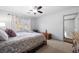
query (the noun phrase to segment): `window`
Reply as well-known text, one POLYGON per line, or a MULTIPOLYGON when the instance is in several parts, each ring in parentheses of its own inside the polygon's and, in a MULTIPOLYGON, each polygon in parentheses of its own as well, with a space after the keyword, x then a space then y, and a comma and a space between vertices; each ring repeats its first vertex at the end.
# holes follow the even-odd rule
POLYGON ((4 24, 6 23, 1 22, 0 24, 0 28, 7 26, 4 24))

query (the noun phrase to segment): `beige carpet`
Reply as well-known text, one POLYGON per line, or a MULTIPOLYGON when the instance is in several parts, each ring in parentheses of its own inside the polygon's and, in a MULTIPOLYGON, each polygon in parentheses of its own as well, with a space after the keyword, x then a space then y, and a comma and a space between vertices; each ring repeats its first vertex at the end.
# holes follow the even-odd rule
POLYGON ((61 41, 59 41, 51 39, 52 40, 47 40, 47 45, 45 45, 38 50, 37 53, 72 53, 73 48, 72 50, 72 44, 61 41))

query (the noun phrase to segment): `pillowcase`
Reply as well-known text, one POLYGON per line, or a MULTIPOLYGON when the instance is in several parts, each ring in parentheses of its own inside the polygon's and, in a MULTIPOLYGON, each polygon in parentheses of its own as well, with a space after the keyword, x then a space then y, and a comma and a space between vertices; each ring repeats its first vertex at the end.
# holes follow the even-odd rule
POLYGON ((11 29, 6 29, 5 31, 9 37, 15 37, 16 35, 16 33, 11 29))
POLYGON ((0 29, 0 41, 3 41, 8 40, 8 36, 5 31, 4 31, 0 29))

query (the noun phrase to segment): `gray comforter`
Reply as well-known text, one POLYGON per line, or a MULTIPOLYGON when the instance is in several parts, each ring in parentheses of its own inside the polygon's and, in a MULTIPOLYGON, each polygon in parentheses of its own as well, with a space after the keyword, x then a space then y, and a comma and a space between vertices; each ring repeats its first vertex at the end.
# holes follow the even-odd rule
POLYGON ((6 41, 0 41, 0 53, 18 53, 30 50, 36 47, 41 44, 42 44, 45 39, 46 38, 42 35, 41 34, 37 35, 37 34, 32 35, 34 34, 27 36, 28 35, 23 35, 15 37, 10 38, 6 41))

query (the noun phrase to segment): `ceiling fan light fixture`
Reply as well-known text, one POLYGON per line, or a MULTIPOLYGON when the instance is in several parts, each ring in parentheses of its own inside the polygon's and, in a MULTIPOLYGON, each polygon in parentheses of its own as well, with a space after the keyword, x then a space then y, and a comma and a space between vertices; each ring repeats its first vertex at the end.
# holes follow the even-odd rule
POLYGON ((35 13, 38 11, 35 9, 32 11, 35 13))

